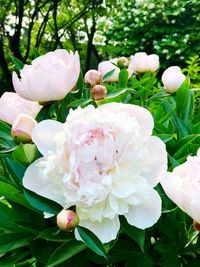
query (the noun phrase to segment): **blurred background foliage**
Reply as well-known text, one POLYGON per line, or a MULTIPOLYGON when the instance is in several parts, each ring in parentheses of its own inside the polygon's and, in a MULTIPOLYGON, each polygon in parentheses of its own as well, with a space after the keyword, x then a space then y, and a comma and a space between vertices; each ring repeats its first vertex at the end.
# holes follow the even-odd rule
POLYGON ((30 63, 32 59, 46 52, 60 48, 78 50, 81 58, 83 72, 91 68, 96 68, 99 62, 105 59, 121 56, 129 56, 139 51, 144 51, 148 53, 155 53, 160 56, 161 64, 161 72, 165 68, 171 65, 178 65, 184 68, 184 72, 189 74, 193 87, 199 87, 200 83, 200 60, 199 56, 200 48, 200 33, 199 29, 200 21, 200 0, 137 0, 133 1, 125 0, 112 0, 108 1, 98 0, 0 0, 0 95, 5 91, 13 91, 11 79, 11 74, 14 68, 10 55, 13 55, 25 63, 30 63))

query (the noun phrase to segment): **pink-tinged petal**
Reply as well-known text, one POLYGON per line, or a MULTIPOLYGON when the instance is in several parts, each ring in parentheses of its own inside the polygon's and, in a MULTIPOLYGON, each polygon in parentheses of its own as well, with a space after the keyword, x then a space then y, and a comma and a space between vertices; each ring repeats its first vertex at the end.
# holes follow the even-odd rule
POLYGON ((120 113, 123 112, 127 112, 129 116, 130 116, 136 119, 140 125, 141 127, 141 131, 143 135, 148 137, 151 136, 154 125, 153 118, 150 112, 146 109, 136 105, 127 104, 119 103, 111 102, 113 103, 110 103, 99 106, 99 109, 105 112, 111 113, 116 116, 120 113))
POLYGON ((129 224, 130 224, 137 227, 137 228, 144 229, 150 227, 157 222, 161 214, 161 199, 158 193, 153 189, 149 188, 141 198, 143 197, 143 199, 142 203, 136 206, 131 206, 129 209, 128 213, 124 215, 126 218, 129 224))
POLYGON ((13 86, 17 94, 18 94, 22 97, 28 100, 30 100, 29 92, 26 90, 25 89, 23 83, 18 77, 16 73, 17 72, 13 72, 12 74, 12 78, 13 86))
MULTIPOLYGON (((184 192, 182 188, 182 177, 177 174, 168 172, 165 178, 162 179, 161 184, 164 190, 167 195, 172 201, 176 203, 176 205, 180 207, 181 209, 185 211, 185 208, 183 204, 183 199, 182 194, 183 196, 184 192)), ((181 169, 179 165, 180 171, 182 171, 182 167, 181 169)), ((178 168, 177 166, 176 170, 178 168)), ((184 163, 183 165, 185 165, 184 163)), ((189 188, 188 189, 189 191, 189 188)))
POLYGON ((50 120, 46 120, 37 124, 35 128, 33 130, 31 135, 32 137, 33 142, 35 143, 38 149, 41 153, 42 155, 47 156, 49 152, 55 152, 57 147, 56 142, 56 135, 63 132, 64 127, 62 123, 56 121, 50 120))
POLYGON ((140 175, 145 178, 150 186, 155 187, 167 172, 167 155, 166 148, 165 144, 157 137, 153 136, 147 141, 144 151, 143 149, 143 154, 142 161, 143 167, 141 172, 140 175))
POLYGON ((52 200, 58 203, 62 206, 64 207, 66 206, 64 194, 65 194, 64 188, 62 183, 62 179, 56 172, 55 175, 49 175, 43 171, 42 171, 44 167, 44 159, 40 158, 30 165, 27 169, 23 178, 23 183, 24 187, 42 196, 52 200))
MULTIPOLYGON (((80 217, 80 223, 79 225, 84 227, 88 229, 94 233, 101 241, 103 243, 107 243, 111 241, 112 240, 116 239, 118 232, 120 228, 120 224, 118 216, 116 216, 116 217, 111 220, 112 219, 104 218, 101 222, 95 221, 83 220, 82 221, 80 217)), ((81 239, 76 229, 75 232, 75 236, 77 240, 81 240, 81 239)))

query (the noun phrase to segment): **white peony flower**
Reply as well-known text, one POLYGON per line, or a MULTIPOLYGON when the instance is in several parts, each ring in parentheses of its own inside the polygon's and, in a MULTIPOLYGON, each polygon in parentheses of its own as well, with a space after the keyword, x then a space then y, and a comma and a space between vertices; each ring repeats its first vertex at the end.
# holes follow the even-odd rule
POLYGON ((182 164, 175 168, 172 173, 168 173, 168 175, 163 179, 161 183, 164 190, 167 195, 176 205, 190 216, 197 222, 200 224, 200 204, 199 200, 200 190, 200 149, 199 149, 196 156, 189 156, 186 162, 182 164))
MULTIPOLYGON (((167 155, 164 143, 157 137, 151 136, 153 127, 153 119, 149 111, 139 106, 119 103, 109 103, 96 108, 89 106, 83 109, 71 110, 65 124, 54 121, 47 120, 37 124, 32 133, 32 138, 43 156, 28 167, 22 182, 25 187, 41 195, 57 202, 67 209, 72 206, 76 205, 76 212, 80 219, 80 225, 87 228, 95 233, 104 244, 115 239, 120 228, 119 215, 124 215, 130 224, 142 229, 152 226, 161 215, 161 200, 159 194, 153 189, 164 175, 167 169, 167 155)), ((76 232, 76 239, 80 238, 76 232)))

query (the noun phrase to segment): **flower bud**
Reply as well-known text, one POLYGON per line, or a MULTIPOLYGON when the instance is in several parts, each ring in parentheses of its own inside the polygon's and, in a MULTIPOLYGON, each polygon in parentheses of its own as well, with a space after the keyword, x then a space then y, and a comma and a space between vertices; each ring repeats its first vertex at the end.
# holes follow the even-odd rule
POLYGON ((18 143, 23 142, 21 143, 26 143, 31 142, 31 133, 33 129, 37 123, 33 118, 29 116, 24 114, 20 114, 15 120, 12 126, 11 133, 13 137, 14 140, 18 143))
POLYGON ((200 224, 194 220, 193 221, 193 226, 196 231, 200 231, 200 224))
POLYGON ((165 89, 167 93, 171 94, 177 91, 182 84, 186 78, 186 76, 182 73, 180 68, 177 66, 172 66, 168 68, 164 71, 164 72, 162 76, 162 81, 165 89))
POLYGON ((100 100, 105 98, 107 93, 107 90, 105 86, 99 85, 94 86, 91 90, 91 96, 93 100, 100 100))
POLYGON ((148 55, 144 52, 139 52, 137 53, 131 57, 131 61, 129 65, 129 68, 133 70, 133 72, 137 74, 138 73, 143 73, 148 71, 153 72, 155 72, 159 67, 159 58, 158 56, 154 54, 148 55))
POLYGON ((128 67, 129 63, 128 59, 125 57, 120 57, 117 62, 117 66, 120 68, 124 68, 128 67))
POLYGON ((63 209, 57 216, 57 224, 60 229, 64 231, 70 231, 74 229, 79 223, 79 218, 77 214, 74 211, 70 210, 63 209))
POLYGON ((91 84, 89 85, 94 86, 101 83, 102 74, 99 71, 95 70, 92 69, 92 70, 87 71, 84 78, 85 82, 86 83, 91 84))

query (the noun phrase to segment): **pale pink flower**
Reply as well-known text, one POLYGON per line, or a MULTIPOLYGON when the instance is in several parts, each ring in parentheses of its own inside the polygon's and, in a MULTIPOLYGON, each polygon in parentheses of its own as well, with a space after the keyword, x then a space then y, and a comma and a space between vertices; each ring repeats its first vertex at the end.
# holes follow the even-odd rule
POLYGON ((91 85, 92 86, 94 86, 101 83, 102 74, 99 71, 95 70, 92 69, 92 70, 87 71, 84 77, 85 83, 87 83, 91 85))
POLYGON ((42 107, 36 102, 29 101, 24 99, 25 98, 21 98, 18 94, 10 92, 6 92, 1 96, 0 101, 0 119, 10 124, 13 124, 14 120, 16 119, 18 115, 23 114, 25 114, 30 116, 33 118, 35 118, 37 114, 40 110, 42 107))
POLYGON ((186 77, 181 71, 181 69, 177 66, 172 66, 168 68, 167 68, 162 75, 162 78, 161 78, 164 85, 164 90, 165 88, 166 92, 171 94, 172 93, 176 92, 180 87, 184 81, 185 81, 186 77))
MULTIPOLYGON (((43 156, 30 165, 26 171, 23 181, 24 186, 40 195, 56 201, 66 209, 72 206, 76 206, 76 212, 81 221, 79 225, 89 229, 97 235, 104 244, 115 239, 120 228, 119 215, 124 215, 130 224, 142 229, 152 226, 161 215, 161 200, 159 194, 153 189, 167 171, 167 155, 164 143, 157 137, 151 136, 153 128, 153 118, 149 111, 139 106, 119 103, 109 103, 96 108, 89 106, 83 109, 71 110, 64 124, 51 120, 47 120, 37 124, 32 133, 32 139, 43 156)), ((76 238, 80 239, 79 234, 75 230, 76 238)))
POLYGON ((138 73, 143 73, 148 71, 153 72, 154 72, 158 69, 160 65, 159 63, 159 59, 158 55, 153 54, 149 55, 148 55, 144 52, 139 52, 135 54, 131 57, 131 61, 129 67, 129 68, 133 70, 133 72, 137 74, 138 73))
POLYGON ((176 205, 190 216, 197 222, 200 223, 200 203, 199 199, 200 191, 200 148, 196 156, 189 156, 186 162, 182 164, 175 168, 172 173, 168 173, 168 174, 161 182, 162 187, 167 195, 176 205))
POLYGON ((80 62, 78 52, 74 53, 70 51, 69 53, 63 49, 59 49, 52 52, 50 52, 33 60, 31 65, 25 65, 23 69, 20 72, 20 79, 14 71, 13 76, 13 85, 16 92, 22 97, 28 100, 36 101, 41 102, 46 102, 56 100, 60 100, 64 98, 75 86, 79 76, 80 70, 80 62))
POLYGON ((18 115, 14 122, 12 126, 11 133, 14 139, 19 142, 25 142, 23 143, 29 142, 32 140, 31 137, 31 133, 34 127, 36 126, 37 122, 31 117, 25 114, 22 114, 18 115))

